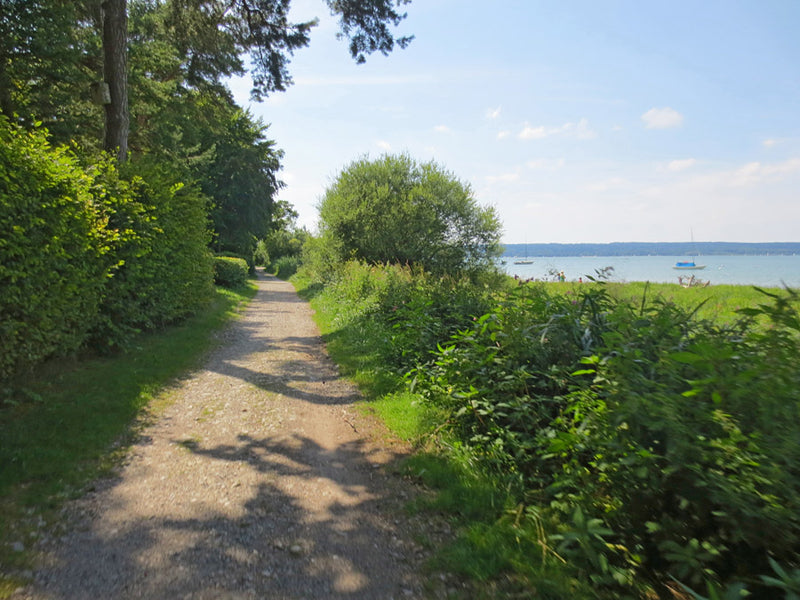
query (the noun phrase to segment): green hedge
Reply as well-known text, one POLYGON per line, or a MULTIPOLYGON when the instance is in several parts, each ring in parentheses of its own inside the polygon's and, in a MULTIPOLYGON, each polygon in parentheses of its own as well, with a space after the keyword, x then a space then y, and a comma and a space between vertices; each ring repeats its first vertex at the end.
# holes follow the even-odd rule
POLYGON ((219 251, 214 254, 219 257, 238 258, 243 260, 247 263, 248 267, 248 275, 255 275, 256 262, 255 259, 255 254, 246 255, 230 251, 219 251))
POLYGON ((191 314, 211 297, 213 277, 207 200, 196 188, 176 182, 171 175, 147 163, 128 165, 121 174, 110 160, 102 159, 85 168, 68 149, 51 147, 43 130, 25 132, 0 117, 0 379, 7 379, 25 367, 53 356, 69 354, 88 344, 98 348, 123 346, 134 332, 161 326, 191 314))
POLYGON ((115 264, 107 284, 98 325, 94 330, 93 341, 97 346, 123 346, 131 334, 141 330, 157 328, 193 313, 211 297, 213 276, 212 256, 208 248, 209 239, 207 199, 195 188, 178 183, 161 169, 145 162, 126 167, 127 181, 110 168, 101 174, 108 193, 105 197, 110 227, 115 235, 113 248, 115 264))
POLYGON ((248 276, 248 267, 247 263, 244 259, 231 257, 217 256, 214 259, 214 280, 216 284, 230 288, 234 288, 242 286, 246 284, 248 276))
POLYGON ((65 148, 51 148, 43 131, 22 132, 0 117, 0 378, 5 378, 23 366, 35 363, 51 355, 73 352, 82 345, 96 320, 108 271, 110 245, 105 215, 97 203, 93 179, 84 172, 73 155, 65 148))

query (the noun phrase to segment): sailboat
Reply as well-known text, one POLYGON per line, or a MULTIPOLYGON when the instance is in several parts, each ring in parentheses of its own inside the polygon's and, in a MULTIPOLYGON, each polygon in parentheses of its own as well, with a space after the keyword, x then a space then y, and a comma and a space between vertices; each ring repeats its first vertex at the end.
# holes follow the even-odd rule
MULTIPOLYGON (((696 262, 696 256, 693 254, 691 260, 685 261, 678 261, 673 267, 674 269, 679 270, 701 270, 706 268, 706 265, 698 265, 696 262)), ((694 231, 690 230, 690 235, 692 243, 694 243, 693 236, 693 232, 694 231)))
POLYGON ((533 264, 533 260, 528 259, 528 249, 527 242, 526 240, 525 249, 525 258, 523 259, 519 259, 514 261, 514 264, 519 265, 524 265, 533 264))

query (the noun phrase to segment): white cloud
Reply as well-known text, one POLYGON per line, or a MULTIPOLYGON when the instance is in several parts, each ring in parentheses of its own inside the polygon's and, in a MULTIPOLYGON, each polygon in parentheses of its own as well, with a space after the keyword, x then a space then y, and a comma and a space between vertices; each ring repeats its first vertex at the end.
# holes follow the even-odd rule
POLYGON ((662 108, 653 108, 644 113, 641 117, 645 124, 645 127, 649 129, 664 129, 678 127, 682 125, 683 121, 683 116, 675 110, 668 107, 662 108))
POLYGON ((449 133, 450 131, 449 127, 445 125, 438 125, 434 127, 434 131, 441 133, 449 133))
POLYGON ((612 177, 605 180, 593 183, 586 186, 587 191, 602 193, 614 189, 618 189, 629 185, 630 183, 627 179, 619 177, 612 177))
MULTIPOLYGON (((781 190, 792 190, 797 187, 794 180, 800 177, 800 158, 767 164, 752 162, 730 168, 714 170, 698 173, 692 171, 690 175, 682 176, 673 181, 650 187, 644 192, 656 203, 657 198, 672 203, 679 202, 689 207, 693 203, 698 206, 716 202, 726 202, 735 198, 747 198, 749 202, 761 206, 767 203, 775 203, 775 198, 785 194, 781 190)), ((729 207, 725 207, 723 213, 733 215, 737 214, 729 207)))
POLYGON ((734 187, 739 187, 762 183, 768 180, 779 180, 784 176, 796 173, 800 173, 800 157, 777 163, 769 164, 765 165, 759 162, 752 162, 744 165, 733 172, 728 180, 730 185, 734 187))
POLYGON ((557 129, 548 129, 542 126, 536 127, 531 127, 527 122, 517 136, 521 139, 541 139, 553 134, 553 133, 557 132, 557 129))
POLYGON ((507 173, 491 176, 486 176, 485 181, 490 184, 501 182, 506 183, 517 181, 520 177, 519 173, 515 172, 513 173, 507 173))
POLYGON ((497 106, 499 107, 492 109, 487 109, 486 114, 486 118, 493 120, 498 118, 501 112, 501 107, 497 106))
POLYGON ((527 167, 534 170, 545 170, 552 171, 565 167, 565 158, 560 158, 558 159, 537 159, 531 160, 526 163, 527 167))
POLYGON ((376 142, 376 144, 381 150, 388 151, 386 152, 391 151, 392 148, 390 143, 386 141, 382 140, 380 140, 376 142))
POLYGON ((568 122, 556 127, 549 127, 541 126, 533 127, 526 122, 522 130, 518 133, 517 137, 524 140, 541 139, 551 136, 560 135, 574 136, 578 139, 591 139, 595 138, 597 134, 590 128, 587 119, 583 118, 576 123, 568 122))
POLYGON ((506 130, 498 132, 497 137, 498 140, 507 138, 512 133, 506 130))
POLYGON ((575 134, 578 139, 593 139, 597 137, 596 132, 592 130, 589 126, 587 119, 583 118, 576 124, 575 129, 575 134))
POLYGON ((688 169, 692 167, 697 163, 696 159, 690 158, 688 159, 681 159, 670 161, 667 166, 667 170, 675 172, 682 171, 688 169))
POLYGON ((779 142, 779 140, 773 138, 771 139, 766 139, 761 142, 763 146, 768 148, 777 145, 779 142))

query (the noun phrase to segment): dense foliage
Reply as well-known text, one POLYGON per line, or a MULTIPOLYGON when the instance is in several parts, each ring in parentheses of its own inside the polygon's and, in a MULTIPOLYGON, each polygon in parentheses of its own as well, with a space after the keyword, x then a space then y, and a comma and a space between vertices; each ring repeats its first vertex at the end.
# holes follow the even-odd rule
POLYGON ((110 166, 99 173, 98 182, 106 187, 102 197, 108 218, 108 227, 113 234, 112 253, 114 264, 106 282, 99 322, 92 335, 95 346, 124 346, 132 334, 141 330, 155 329, 196 312, 209 298, 212 292, 212 261, 208 247, 211 237, 208 225, 208 200, 196 187, 177 182, 161 167, 138 162, 125 167, 123 177, 110 166))
POLYGON ((326 192, 320 206, 320 224, 321 242, 317 248, 317 263, 323 265, 342 263, 351 259, 362 260, 372 264, 387 263, 416 265, 438 274, 449 274, 486 269, 499 253, 500 224, 493 209, 479 206, 473 197, 470 187, 433 162, 420 164, 406 155, 386 155, 374 161, 366 159, 357 160, 344 169, 326 192))
POLYGON ((107 216, 100 205, 92 179, 82 170, 75 157, 64 148, 51 148, 42 132, 23 133, 0 117, 0 254, 0 378, 6 377, 22 365, 34 363, 52 354, 72 352, 83 344, 94 322, 103 294, 103 285, 111 262, 107 256, 112 241, 106 226, 107 216))
MULTIPOLYGON (((433 427, 453 456, 465 457, 471 469, 486 470, 495 482, 490 519, 469 526, 452 552, 450 567, 481 579, 503 572, 517 574, 516 590, 559 588, 551 597, 584 597, 570 581, 583 583, 603 598, 669 596, 680 585, 693 590, 696 598, 735 598, 745 588, 756 598, 790 598, 800 585, 797 557, 800 549, 800 378, 795 363, 800 343, 799 299, 792 291, 763 296, 760 305, 740 310, 738 320, 712 321, 697 317, 697 306, 686 307, 663 299, 610 294, 608 284, 546 286, 542 284, 471 286, 393 266, 380 267, 348 263, 318 296, 335 308, 331 340, 348 340, 347 357, 360 357, 365 372, 381 370, 382 388, 398 398, 397 384, 388 384, 385 375, 406 376, 413 390, 406 411, 423 398, 433 427)), ((461 499, 452 510, 470 511, 471 500, 461 499)))
POLYGON ((229 288, 237 288, 246 284, 249 270, 246 261, 240 258, 223 256, 216 256, 214 259, 214 280, 216 284, 229 288))
POLYGON ((792 361, 800 349, 800 328, 796 296, 779 297, 730 327, 695 319, 691 312, 665 302, 635 304, 611 299, 601 287, 588 287, 573 296, 549 296, 543 289, 523 286, 437 351, 436 358, 418 371, 417 384, 428 400, 446 411, 448 421, 459 438, 499 471, 512 476, 529 500, 560 513, 574 524, 558 536, 560 553, 585 564, 599 585, 627 585, 640 570, 657 579, 669 575, 693 587, 705 582, 744 582, 758 590, 757 576, 771 573, 769 558, 785 564, 794 561, 800 548, 800 416, 799 375, 792 361), (597 534, 582 540, 574 528, 593 520, 597 534), (771 327, 757 327, 750 318, 769 316, 771 327))
MULTIPOLYGON (((264 38, 235 39, 244 32, 227 9, 245 10, 240 4, 131 1, 112 3, 127 10, 127 90, 130 101, 130 161, 121 169, 101 153, 106 107, 96 102, 108 69, 103 16, 99 2, 63 2, 59 0, 0 1, 0 111, 3 140, 3 176, 0 191, 2 217, 3 335, 2 378, 49 356, 69 353, 87 345, 100 349, 124 346, 136 331, 159 327, 196 311, 209 298, 213 274, 209 248, 244 254, 251 264, 256 241, 274 229, 273 201, 282 184, 277 179, 281 154, 266 137, 266 126, 236 105, 222 78, 243 71, 239 56, 245 48, 266 44, 264 38)), ((249 25, 262 28, 289 8, 282 2, 278 12, 262 13, 249 25)), ((279 44, 269 51, 283 52, 279 44)))
POLYGON ((103 132, 102 107, 93 104, 89 93, 90 85, 102 70, 99 32, 93 25, 91 11, 85 11, 89 3, 60 1, 26 0, 0 0, 0 113, 29 127, 39 120, 51 133, 56 144, 75 140, 84 147, 99 148, 103 132))
POLYGON ((134 331, 158 327, 190 314, 208 300, 212 288, 206 198, 191 187, 177 183, 163 172, 140 163, 130 167, 123 178, 111 162, 101 162, 83 169, 74 153, 63 147, 51 147, 42 131, 25 132, 0 117, 0 279, 0 329, 2 333, 0 376, 4 378, 50 356, 70 353, 89 343, 99 348, 123 345, 134 331))
POLYGON ((266 267, 269 271, 283 278, 287 278, 294 274, 302 263, 302 256, 304 244, 312 237, 307 230, 297 226, 298 213, 285 201, 279 201, 274 204, 270 230, 266 237, 257 243, 255 256, 257 263, 266 267))

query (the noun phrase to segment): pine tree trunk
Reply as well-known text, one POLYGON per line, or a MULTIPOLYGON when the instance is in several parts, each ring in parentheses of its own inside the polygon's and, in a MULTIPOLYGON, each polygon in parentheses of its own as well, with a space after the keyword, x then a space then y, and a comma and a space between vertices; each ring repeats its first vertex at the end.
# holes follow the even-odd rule
POLYGON ((0 55, 0 113, 11 119, 14 113, 14 107, 11 94, 11 81, 7 74, 6 65, 5 67, 6 60, 5 56, 0 55))
POLYGON ((104 148, 109 152, 116 155, 121 162, 127 159, 129 123, 127 73, 127 0, 106 0, 102 3, 103 13, 104 78, 109 87, 111 102, 105 106, 105 133, 104 148))

